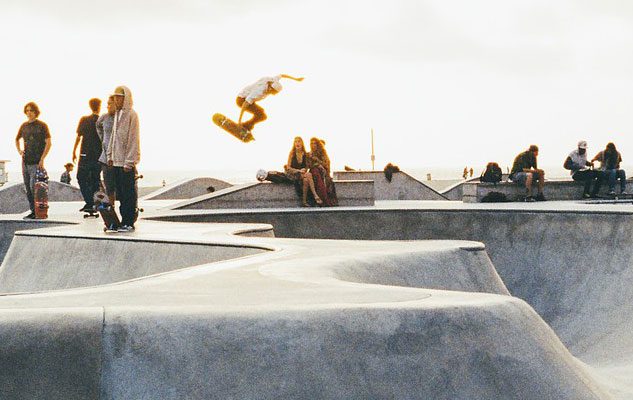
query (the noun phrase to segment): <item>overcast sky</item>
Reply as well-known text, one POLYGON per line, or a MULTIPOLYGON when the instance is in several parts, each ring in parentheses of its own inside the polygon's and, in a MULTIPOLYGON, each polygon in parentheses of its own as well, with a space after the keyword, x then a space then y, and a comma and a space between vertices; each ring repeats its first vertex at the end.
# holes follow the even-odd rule
POLYGON ((164 1, 0 1, 0 40, 3 55, 0 72, 0 129, 5 145, 0 147, 0 158, 18 161, 13 138, 24 119, 23 104, 32 100, 38 103, 54 137, 47 168, 57 170, 70 159, 78 118, 88 113, 87 101, 92 97, 106 98, 116 85, 125 84, 132 90, 141 125, 141 169, 282 169, 294 136, 325 138, 335 170, 347 166, 370 168, 370 129, 375 131, 377 169, 391 162, 406 168, 473 165, 483 167, 488 160, 510 165, 515 155, 533 143, 540 145, 540 164, 560 165, 579 139, 588 140, 592 156, 612 140, 633 166, 633 78, 633 2, 609 0, 542 1, 538 0, 318 1, 214 1, 192 0, 164 1), (255 128, 255 143, 242 144, 213 125, 210 116, 218 111, 236 119, 239 112, 234 99, 241 88, 262 76, 282 73, 306 77, 305 82, 284 81, 284 91, 261 102, 270 118, 255 128))

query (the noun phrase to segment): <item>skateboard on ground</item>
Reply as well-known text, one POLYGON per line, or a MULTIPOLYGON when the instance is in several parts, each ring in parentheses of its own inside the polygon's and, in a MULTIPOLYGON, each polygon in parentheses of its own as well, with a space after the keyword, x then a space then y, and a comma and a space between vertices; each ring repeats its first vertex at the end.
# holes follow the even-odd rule
POLYGON ((249 142, 254 140, 252 133, 246 129, 222 114, 218 113, 213 115, 212 119, 215 124, 239 140, 245 143, 249 142))
POLYGON ((96 211, 100 214, 104 222, 105 227, 103 229, 106 233, 116 232, 121 223, 115 210, 112 204, 110 204, 109 199, 105 192, 100 190, 94 194, 95 207, 96 211))
POLYGON ((35 214, 35 219, 47 219, 48 215, 48 177, 46 171, 43 169, 37 169, 35 176, 34 192, 35 214))
POLYGON ((95 209, 91 210, 82 211, 84 212, 83 218, 97 218, 99 217, 99 213, 95 209))

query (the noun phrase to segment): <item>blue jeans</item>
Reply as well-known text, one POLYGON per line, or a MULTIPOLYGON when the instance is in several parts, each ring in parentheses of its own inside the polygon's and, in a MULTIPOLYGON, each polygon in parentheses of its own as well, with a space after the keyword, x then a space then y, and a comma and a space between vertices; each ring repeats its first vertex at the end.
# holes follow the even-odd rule
POLYGON ((38 164, 30 165, 26 165, 23 160, 22 165, 22 169, 23 181, 25 186, 26 196, 28 200, 30 209, 32 213, 35 211, 34 194, 35 175, 37 170, 38 164))
POLYGON ((626 189, 626 175, 624 170, 620 169, 609 169, 604 171, 604 172, 608 179, 609 191, 615 191, 616 180, 619 179, 620 181, 620 189, 623 193, 626 189))

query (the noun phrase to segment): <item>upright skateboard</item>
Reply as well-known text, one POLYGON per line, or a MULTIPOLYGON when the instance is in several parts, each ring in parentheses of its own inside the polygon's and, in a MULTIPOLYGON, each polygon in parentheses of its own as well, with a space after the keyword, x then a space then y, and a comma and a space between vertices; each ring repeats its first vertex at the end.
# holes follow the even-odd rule
POLYGON ((34 193, 35 213, 35 219, 47 219, 48 215, 48 178, 46 170, 38 168, 35 175, 34 193))
POLYGON ((110 204, 109 199, 105 192, 100 190, 101 191, 96 192, 94 196, 95 207, 101 216, 104 222, 104 232, 112 233, 117 231, 121 223, 112 204, 110 204))
POLYGON ((213 115, 212 119, 215 124, 239 140, 245 143, 249 142, 254 140, 252 133, 246 129, 222 114, 218 113, 213 115))

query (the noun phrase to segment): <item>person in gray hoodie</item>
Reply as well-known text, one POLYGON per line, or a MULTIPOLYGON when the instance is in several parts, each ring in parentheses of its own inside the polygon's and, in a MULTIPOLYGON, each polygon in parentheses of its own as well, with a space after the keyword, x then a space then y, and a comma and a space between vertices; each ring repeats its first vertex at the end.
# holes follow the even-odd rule
POLYGON ((124 232, 133 231, 138 212, 137 203, 138 198, 136 182, 136 166, 140 160, 139 127, 139 117, 133 109, 133 100, 131 91, 125 86, 117 86, 113 94, 116 108, 111 136, 108 144, 107 157, 107 162, 110 167, 117 197, 120 202, 121 225, 117 231, 124 232))
POLYGON ((102 114, 97 120, 96 125, 97 134, 102 142, 102 152, 98 160, 100 164, 103 175, 103 179, 105 190, 111 204, 114 205, 115 199, 115 186, 112 175, 112 167, 108 167, 107 156, 107 152, 113 128, 114 120, 116 109, 114 97, 112 94, 108 99, 107 104, 107 113, 102 114))

